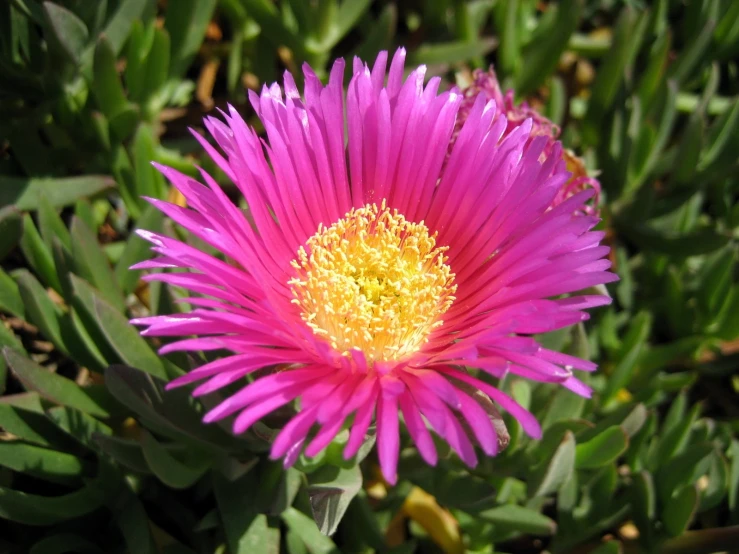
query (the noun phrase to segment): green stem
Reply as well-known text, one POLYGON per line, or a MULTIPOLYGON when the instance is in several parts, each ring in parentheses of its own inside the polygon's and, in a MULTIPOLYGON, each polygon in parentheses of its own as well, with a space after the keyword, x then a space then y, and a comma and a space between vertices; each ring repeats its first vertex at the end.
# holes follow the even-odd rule
MULTIPOLYGON (((677 110, 683 113, 692 113, 698 106, 700 102, 700 98, 698 95, 689 93, 678 93, 676 102, 677 110)), ((710 115, 719 115, 731 108, 736 99, 732 98, 718 96, 714 96, 709 101, 707 107, 707 113, 710 115)))
POLYGON ((570 37, 567 48, 568 49, 581 56, 588 58, 598 58, 602 57, 611 50, 612 44, 612 39, 606 36, 598 37, 593 37, 579 33, 575 33, 570 37))

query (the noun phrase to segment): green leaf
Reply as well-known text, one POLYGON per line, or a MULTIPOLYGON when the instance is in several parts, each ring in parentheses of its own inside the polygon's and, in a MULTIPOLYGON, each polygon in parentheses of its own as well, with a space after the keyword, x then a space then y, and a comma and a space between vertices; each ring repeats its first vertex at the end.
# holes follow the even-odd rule
POLYGON ((49 497, 25 493, 0 486, 0 517, 23 524, 35 526, 47 526, 83 516, 97 509, 102 505, 104 494, 100 486, 106 475, 101 471, 97 478, 75 492, 58 496, 49 497))
POLYGON ((705 113, 709 104, 718 89, 720 78, 720 72, 719 65, 714 62, 711 67, 711 72, 703 92, 699 103, 691 114, 676 153, 676 163, 673 169, 671 177, 676 184, 684 186, 690 185, 696 173, 704 142, 706 127, 705 113))
POLYGON ((645 108, 649 106, 655 95, 663 79, 668 65, 671 42, 671 34, 667 33, 656 39, 651 49, 647 66, 641 75, 637 89, 637 95, 641 103, 645 108))
POLYGON ((148 465, 144 457, 141 444, 137 441, 122 438, 103 434, 94 434, 93 439, 97 447, 112 458, 118 463, 132 470, 142 474, 147 474, 151 473, 148 465))
POLYGON ((242 90, 242 83, 241 78, 244 65, 244 51, 245 45, 244 30, 240 29, 236 29, 232 38, 232 44, 227 63, 227 75, 226 79, 227 85, 227 91, 230 97, 237 96, 242 90))
POLYGON ((47 415, 58 427, 82 444, 87 447, 94 450, 98 450, 98 445, 95 441, 94 437, 98 435, 112 435, 113 431, 108 426, 91 416, 81 411, 64 406, 60 406, 49 409, 47 415))
POLYGON ((707 485, 705 489, 700 492, 700 504, 699 511, 702 512, 712 509, 719 505, 727 494, 727 490, 729 483, 729 471, 726 460, 718 451, 714 451, 711 456, 709 469, 706 475, 707 479, 707 485))
MULTIPOLYGON (((20 341, 13 331, 4 325, 0 325, 0 348, 7 347, 14 349, 22 353, 26 353, 20 341)), ((0 360, 0 396, 6 391, 7 372, 7 365, 2 357, 0 360)))
POLYGON ((48 39, 54 47, 59 49, 71 63, 78 67, 82 64, 82 56, 88 41, 88 31, 83 21, 78 18, 75 14, 60 5, 48 1, 43 3, 44 19, 45 26, 49 32, 48 39))
POLYGON ((95 139, 105 152, 110 151, 111 147, 111 135, 110 124, 108 118, 99 112, 96 111, 89 114, 89 127, 94 135, 95 139))
MULTIPOLYGON (((29 395, 25 402, 31 402, 32 406, 18 406, 5 402, 0 402, 0 426, 9 433, 27 442, 46 447, 59 448, 74 446, 71 440, 66 442, 65 438, 43 414, 39 396, 34 392, 20 394, 29 395)), ((3 397, 4 401, 19 395, 3 397)))
POLYGON ((296 533, 292 531, 288 531, 285 538, 285 544, 288 554, 308 554, 308 551, 303 542, 300 538, 296 533))
MULTIPOLYGON (((132 148, 132 152, 136 177, 136 191, 138 196, 146 196, 156 198, 163 198, 165 195, 165 185, 162 176, 150 163, 156 159, 154 129, 149 125, 142 123, 139 126, 133 139, 132 148)), ((140 199, 141 203, 145 202, 140 199)))
POLYGON ((145 509, 140 500, 126 484, 120 483, 118 494, 108 499, 108 506, 126 542, 127 552, 139 554, 154 554, 157 550, 151 532, 149 520, 145 509))
POLYGON ((613 41, 610 51, 605 57, 598 71, 589 100, 585 123, 584 132, 589 143, 596 144, 600 141, 601 130, 600 123, 605 116, 615 100, 618 91, 622 85, 626 68, 637 54, 640 46, 647 17, 628 5, 620 13, 615 27, 613 41))
POLYGON ((636 125, 640 128, 640 140, 643 134, 648 140, 639 142, 632 151, 634 156, 630 158, 628 181, 626 185, 626 192, 630 195, 639 190, 654 169, 661 157, 672 136, 672 132, 677 114, 676 105, 678 90, 677 84, 672 80, 666 82, 664 101, 661 96, 657 98, 661 101, 661 112, 655 134, 651 125, 642 125, 642 121, 636 121, 636 125), (640 160, 642 163, 633 163, 633 160, 640 160))
POLYGON ((0 403, 8 405, 37 414, 43 414, 44 412, 40 395, 35 392, 31 391, 7 395, 0 397, 0 403))
POLYGON ((635 386, 645 382, 654 375, 656 371, 664 368, 671 364, 683 359, 689 358, 699 350, 705 339, 701 336, 690 336, 655 346, 652 346, 642 353, 638 361, 639 373, 636 377, 635 381, 635 386))
POLYGON ((686 414, 687 404, 687 395, 683 393, 675 397, 667 412, 662 425, 662 433, 670 433, 673 429, 677 428, 684 419, 686 414))
POLYGON ((127 41, 126 56, 127 61, 124 74, 128 94, 130 99, 135 102, 141 102, 145 97, 144 95, 148 93, 145 86, 145 74, 146 60, 150 51, 155 26, 153 22, 145 28, 141 21, 137 20, 132 24, 130 35, 127 41))
POLYGON ((120 365, 115 365, 108 368, 105 373, 105 384, 113 395, 124 405, 139 415, 151 430, 177 440, 197 445, 220 454, 223 450, 240 451, 244 449, 243 441, 238 441, 215 425, 203 425, 202 420, 202 408, 190 396, 187 390, 179 389, 165 391, 163 381, 137 369, 120 365))
POLYGON ((581 444, 578 444, 576 448, 575 465, 578 469, 588 469, 599 468, 616 460, 628 448, 628 437, 624 431, 620 426, 614 426, 607 429, 589 441, 581 444))
POLYGON ((654 483, 651 473, 647 471, 642 471, 633 475, 631 489, 633 517, 635 523, 639 529, 641 535, 647 538, 651 535, 653 522, 656 518, 657 500, 654 483))
POLYGON ((519 2, 500 2, 493 6, 493 16, 497 35, 500 41, 500 45, 497 59, 503 74, 507 76, 515 74, 521 60, 520 49, 523 37, 521 36, 519 22, 519 13, 521 9, 519 2))
POLYGON ((348 469, 341 469, 334 466, 325 466, 310 475, 308 490, 313 517, 322 533, 329 536, 334 534, 350 503, 362 486, 362 474, 358 465, 348 469))
MULTIPOLYGON (((260 489, 264 497, 266 492, 268 497, 271 490, 266 490, 260 480, 256 470, 252 470, 245 475, 234 481, 230 481, 215 473, 213 479, 215 496, 221 516, 230 552, 234 554, 249 554, 258 552, 273 553, 279 552, 279 544, 280 534, 275 525, 269 522, 266 515, 258 513, 264 509, 264 499, 259 499, 260 489)), ((321 537, 313 522, 309 520, 316 534, 321 537)))
POLYGON ((578 433, 577 437, 579 442, 586 442, 592 439, 613 425, 619 425, 629 438, 635 436, 641 429, 647 420, 648 412, 643 404, 639 403, 635 405, 627 405, 620 408, 600 420, 596 426, 578 433))
POLYGON ((717 336, 727 341, 731 341, 739 336, 739 286, 733 284, 726 298, 716 319, 715 325, 715 329, 711 329, 717 336))
MULTIPOLYGON (((24 215, 24 232, 20 243, 22 252, 29 264, 41 278, 45 284, 58 292, 62 292, 62 288, 51 252, 44 243, 29 214, 24 215)), ((25 268, 22 272, 26 272, 25 268)))
POLYGON ((620 423, 620 426, 629 438, 634 437, 642 428, 647 421, 648 413, 646 407, 639 402, 620 423))
POLYGON ((424 44, 408 54, 408 64, 411 65, 430 64, 428 65, 441 64, 446 65, 465 61, 472 58, 486 54, 493 49, 493 44, 489 41, 482 39, 473 43, 463 42, 458 42, 436 43, 424 44))
POLYGON ((699 443, 691 446, 691 448, 669 460, 655 472, 657 489, 662 503, 668 503, 674 494, 683 486, 694 482, 702 473, 701 468, 707 468, 710 456, 715 448, 709 443, 699 443))
MULTIPOLYGON (((23 344, 12 330, 4 325, 0 325, 0 346, 7 346, 25 355, 26 351, 23 347, 23 344)), ((4 392, 1 388, 4 384, 0 379, 0 393, 4 392)))
POLYGON ((556 125, 562 126, 568 107, 569 99, 564 80, 560 77, 554 74, 549 81, 550 95, 547 101, 544 115, 556 125))
POLYGON ((692 186, 697 171, 697 167, 702 147, 703 147, 706 124, 703 114, 697 109, 691 116, 688 125, 683 134, 676 153, 676 163, 671 174, 671 178, 677 186, 692 186))
POLYGON ((560 388, 552 396, 541 423, 543 429, 546 429, 556 422, 566 420, 581 418, 585 404, 585 398, 578 396, 574 397, 568 389, 560 388))
POLYGON ((102 550, 94 544, 81 536, 70 533, 60 533, 40 540, 32 546, 28 554, 64 554, 72 552, 79 554, 105 554, 102 550))
POLYGON ((17 441, 0 441, 0 465, 7 467, 17 472, 26 473, 35 477, 49 481, 61 483, 67 483, 76 481, 83 475, 85 466, 77 456, 17 441))
POLYGON ((111 118, 122 111, 128 104, 116 66, 117 62, 116 54, 110 41, 103 34, 97 42, 94 55, 93 76, 91 90, 102 113, 111 118))
POLYGON ((731 144, 731 139, 737 136, 737 131, 739 128, 739 98, 733 102, 731 108, 713 123, 710 129, 705 149, 701 154, 700 160, 698 166, 698 170, 702 172, 705 171, 715 163, 725 151, 726 147, 731 144))
POLYGON ((57 236, 51 236, 51 243, 50 247, 52 252, 53 260, 56 267, 62 290, 62 296, 66 302, 70 302, 73 297, 70 276, 74 270, 74 262, 72 252, 65 246, 61 242, 57 236))
POLYGON ((549 460, 544 463, 540 470, 535 470, 533 478, 529 484, 530 496, 534 497, 545 496, 555 492, 565 483, 566 483, 574 471, 576 449, 574 433, 568 431, 555 451, 549 460))
MULTIPOLYGON (((142 271, 134 271, 129 269, 130 266, 145 259, 149 256, 150 243, 149 243, 133 232, 127 238, 125 248, 115 267, 115 275, 125 294, 129 294, 134 291, 138 283, 142 271)), ((144 229, 156 232, 161 232, 162 228, 163 216, 161 212, 152 205, 148 205, 137 222, 136 229, 144 229)))
POLYGON ((329 51, 334 46, 355 27, 362 17, 367 11, 372 3, 371 0, 344 0, 340 6, 334 23, 328 36, 323 40, 321 45, 324 50, 329 51))
MULTIPOLYGON (((120 111, 109 119, 109 126, 114 139, 120 141, 127 141, 138 125, 142 115, 138 106, 129 103, 120 111)), ((125 188, 119 189, 122 196, 128 192, 125 188)), ((134 212, 129 215, 133 216, 134 212)))
POLYGON ((693 484, 689 484, 681 488, 670 500, 666 505, 662 513, 662 519, 665 529, 671 536, 676 537, 682 534, 688 527, 698 506, 698 496, 697 485, 693 484))
POLYGON ((14 2, 14 7, 18 10, 18 14, 11 12, 14 15, 25 17, 37 24, 41 25, 43 22, 44 15, 40 5, 36 2, 20 1, 14 2))
MULTIPOLYGON (((408 468, 404 472, 412 475, 411 481, 436 498, 439 503, 446 506, 459 509, 469 513, 476 513, 483 509, 491 506, 496 494, 495 488, 489 483, 478 477, 453 471, 449 467, 444 472, 424 465, 420 467, 408 468)), ((401 471, 405 468, 401 465, 401 471)))
POLYGON ((7 347, 2 350, 6 361, 17 377, 27 389, 38 392, 41 396, 59 405, 68 406, 98 417, 108 417, 109 411, 98 398, 94 398, 87 390, 82 388, 71 380, 46 370, 21 354, 7 347))
POLYGON ((724 2, 721 7, 726 7, 726 10, 718 21, 716 29, 714 33, 714 42, 718 47, 718 55, 723 57, 728 56, 737 51, 739 44, 739 5, 732 2, 724 2))
POLYGON ((512 504, 508 504, 480 512, 479 516, 482 520, 490 522, 496 525, 496 529, 507 530, 536 535, 542 535, 547 536, 556 534, 557 525, 553 520, 537 511, 525 507, 512 504))
MULTIPOLYGON (((76 340, 70 347, 78 361, 92 371, 102 373, 108 365, 115 362, 118 358, 108 345, 107 342, 101 334, 98 326, 90 322, 88 317, 74 306, 65 321, 65 325, 69 330, 69 334, 74 336, 76 340)), ((72 301, 75 295, 72 293, 72 301)))
POLYGON ((149 346, 117 308, 109 303, 92 287, 81 279, 72 276, 72 284, 76 299, 88 314, 98 325, 97 329, 122 361, 160 378, 167 378, 168 374, 164 361, 149 346))
POLYGON ((40 198, 43 194, 52 206, 59 207, 70 205, 80 198, 93 196, 114 187, 115 183, 111 177, 99 175, 88 175, 73 177, 51 178, 34 178, 0 175, 0 206, 14 204, 18 210, 33 210, 38 209, 40 198))
POLYGON ((76 200, 74 207, 74 215, 85 223, 86 226, 90 229, 96 229, 102 223, 101 219, 106 219, 108 215, 107 213, 101 218, 100 212, 94 209, 92 203, 88 200, 84 198, 76 200))
POLYGON ((389 3, 384 6, 375 22, 367 32, 363 41, 353 53, 361 59, 369 59, 380 50, 389 48, 395 35, 397 24, 397 9, 395 4, 389 3))
POLYGON ((619 390, 629 385, 635 370, 636 363, 645 345, 651 331, 652 317, 649 312, 641 312, 634 317, 624 340, 621 350, 622 354, 616 366, 606 382, 606 386, 602 394, 602 404, 607 405, 612 402, 619 390))
POLYGON ((716 20, 710 19, 705 24, 702 30, 694 36, 692 41, 683 48, 677 59, 670 67, 668 73, 669 77, 676 80, 681 83, 687 80, 695 66, 700 62, 704 53, 711 43, 712 33, 716 25, 716 20))
MULTIPOLYGON (((166 10, 165 27, 171 39, 172 62, 169 74, 173 77, 179 77, 183 76, 201 45, 216 4, 216 0, 180 0, 176 6, 172 5, 166 10)), ((250 14, 256 18, 256 14, 250 14)))
POLYGON ((19 242, 23 234, 23 220, 20 213, 12 206, 6 206, 0 210, 0 260, 3 260, 16 246, 19 242))
POLYGON ((342 537, 350 536, 353 544, 358 543, 362 545, 366 545, 378 551, 382 551, 385 547, 385 540, 376 514, 373 510, 369 500, 365 491, 360 489, 356 497, 349 505, 348 509, 342 522, 342 537))
POLYGON ((199 480, 208 468, 207 462, 198 464, 194 467, 189 466, 176 458, 149 433, 142 429, 142 445, 144 458, 154 474, 164 483, 168 486, 177 489, 189 488, 199 480))
POLYGON ((537 35, 540 39, 534 40, 524 48, 521 57, 525 62, 519 65, 515 80, 517 93, 522 96, 535 91, 554 70, 572 35, 579 25, 581 15, 584 5, 584 0, 565 0, 556 5, 556 15, 551 19, 551 23, 537 35))
POLYGON ((24 304, 20 295, 17 283, 0 267, 0 310, 7 312, 20 318, 25 320, 25 311, 24 304))
POLYGON ((271 43, 276 46, 286 46, 291 49, 297 58, 304 58, 304 50, 302 38, 298 36, 286 26, 275 4, 268 0, 241 0, 241 4, 245 7, 248 15, 256 21, 261 28, 261 34, 271 43))
MULTIPOLYGON (((96 287, 103 297, 119 314, 125 310, 125 304, 122 291, 118 285, 113 271, 108 262, 107 258, 98 243, 97 239, 81 220, 74 217, 71 224, 72 252, 77 273, 96 287)), ((106 319, 102 318, 101 323, 105 326, 106 319)), ((73 280, 73 288, 76 288, 74 284, 77 280, 73 280)))
POLYGON ((38 218, 40 233, 48 249, 52 251, 52 239, 56 238, 67 250, 70 250, 72 243, 68 229, 57 212, 55 207, 51 205, 46 196, 42 194, 39 200, 38 218))
POLYGON ((728 480, 728 500, 729 510, 733 513, 736 509, 739 502, 737 502, 739 495, 739 441, 733 439, 728 449, 727 454, 731 460, 731 465, 728 480))
POLYGON ((213 508, 202 517, 197 524, 194 529, 194 530, 199 532, 214 529, 219 527, 220 523, 219 514, 217 509, 213 508))
POLYGON ((129 35, 131 27, 137 20, 140 20, 147 6, 151 3, 150 0, 123 0, 118 3, 118 8, 108 23, 103 33, 106 38, 109 42, 115 54, 119 54, 129 35))
POLYGON ((723 303, 729 294, 733 281, 733 272, 736 260, 735 249, 731 244, 724 249, 716 252, 706 260, 698 275, 698 287, 697 298, 700 305, 707 314, 716 314, 720 312, 723 303))
MULTIPOLYGON (((269 515, 278 515, 294 503, 297 494, 304 482, 304 474, 294 467, 285 469, 281 464, 276 463, 272 466, 275 476, 275 480, 280 481, 276 491, 272 493, 272 501, 269 507, 269 515)), ((256 456, 254 459, 239 463, 242 467, 237 469, 238 473, 247 471, 259 461, 256 456)), ((261 477, 260 481, 263 487, 269 481, 261 477)), ((230 467, 224 475, 228 477, 228 473, 232 470, 230 467)))
POLYGON ((311 554, 338 554, 339 550, 331 539, 321 533, 312 519, 292 507, 290 507, 281 514, 281 517, 287 526, 289 530, 299 536, 311 554))
MULTIPOLYGON (((674 426, 665 426, 660 435, 657 456, 657 463, 660 465, 664 464, 678 454, 682 452, 687 448, 691 430, 697 419, 701 408, 700 404, 696 404, 691 410, 687 417, 681 417, 674 422, 674 426)), ((682 396, 678 396, 673 405, 677 404, 682 396)))
POLYGON ((20 296, 25 306, 28 321, 37 326, 44 337, 53 342, 55 346, 63 352, 67 352, 64 342, 60 325, 61 315, 58 308, 49 297, 48 293, 34 277, 27 270, 23 269, 16 273, 16 281, 18 285, 20 296))
POLYGON ((146 61, 145 75, 146 91, 147 98, 157 93, 165 84, 167 80, 170 67, 170 38, 166 31, 156 28, 154 31, 153 43, 146 61))

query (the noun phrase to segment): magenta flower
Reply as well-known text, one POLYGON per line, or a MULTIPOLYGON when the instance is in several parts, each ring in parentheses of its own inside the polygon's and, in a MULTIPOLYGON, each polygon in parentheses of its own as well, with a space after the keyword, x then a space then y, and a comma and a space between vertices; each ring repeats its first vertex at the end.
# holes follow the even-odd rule
MULTIPOLYGON (((498 109, 504 112, 508 122, 502 138, 504 138, 523 123, 530 120, 532 126, 529 141, 538 136, 542 136, 548 139, 544 151, 547 155, 551 155, 561 131, 557 126, 530 106, 527 102, 515 103, 513 89, 503 94, 494 69, 491 67, 486 73, 478 69, 472 73, 472 82, 462 92, 464 99, 460 108, 452 140, 452 146, 472 110, 477 98, 481 93, 486 99, 495 101, 498 109)), ((587 175, 584 164, 573 152, 566 150, 562 154, 567 162, 567 169, 573 173, 567 183, 561 187, 552 204, 553 207, 581 191, 592 189, 594 194, 590 201, 576 207, 580 213, 597 216, 601 190, 600 183, 594 178, 587 175)))
POLYGON ((227 349, 234 354, 206 364, 171 382, 170 388, 200 382, 193 394, 199 397, 241 380, 245 386, 205 414, 206 423, 234 415, 233 432, 242 433, 267 414, 298 399, 299 411, 276 436, 270 454, 291 466, 302 451, 309 457, 323 450, 346 425, 350 430, 343 456, 353 458, 374 420, 379 458, 384 477, 393 484, 397 478, 400 414, 422 457, 431 465, 438 459, 428 426, 445 439, 468 466, 477 462, 473 439, 488 456, 497 453, 497 433, 487 413, 468 391, 471 384, 519 420, 527 434, 538 438, 542 432, 534 417, 501 391, 465 370, 472 367, 498 378, 509 372, 539 382, 557 383, 585 397, 591 390, 573 375, 573 369, 593 371, 595 364, 543 348, 530 335, 554 330, 588 319, 584 309, 609 303, 608 297, 596 295, 567 297, 563 295, 617 279, 611 272, 595 217, 575 213, 594 195, 592 190, 578 192, 552 208, 553 202, 570 177, 559 144, 533 134, 530 118, 508 132, 509 122, 492 101, 479 94, 467 114, 443 173, 442 168, 464 97, 456 91, 439 93, 439 77, 424 84, 424 66, 403 79, 404 49, 394 55, 386 81, 387 52, 380 53, 372 69, 356 59, 344 106, 343 59, 335 62, 326 87, 306 65, 303 97, 287 72, 283 92, 276 83, 250 99, 268 134, 263 142, 232 107, 223 122, 209 117, 205 123, 221 152, 197 135, 202 146, 244 195, 250 210, 249 220, 226 196, 210 175, 201 171, 205 185, 168 167, 158 168, 186 198, 190 209, 151 199, 166 215, 225 255, 228 263, 172 238, 141 231, 159 257, 136 268, 183 268, 188 272, 153 273, 144 277, 192 290, 192 313, 134 319, 147 336, 197 335, 162 347, 161 352, 227 349), (246 376, 257 372, 258 377, 247 383, 246 376))

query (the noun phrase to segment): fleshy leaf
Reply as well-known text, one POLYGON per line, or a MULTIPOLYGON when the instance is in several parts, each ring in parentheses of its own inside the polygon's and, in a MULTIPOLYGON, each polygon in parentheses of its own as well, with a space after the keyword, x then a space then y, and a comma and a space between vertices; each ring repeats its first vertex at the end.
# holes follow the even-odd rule
POLYGON ((350 503, 362 486, 362 475, 358 465, 348 469, 341 469, 334 466, 325 466, 310 475, 308 490, 312 512, 317 525, 322 533, 329 536, 335 533, 350 503))

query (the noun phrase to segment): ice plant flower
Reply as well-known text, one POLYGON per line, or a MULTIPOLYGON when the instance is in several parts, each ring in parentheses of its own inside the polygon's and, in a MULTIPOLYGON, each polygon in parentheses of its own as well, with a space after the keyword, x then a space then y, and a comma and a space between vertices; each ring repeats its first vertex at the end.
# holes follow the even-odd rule
MULTIPOLYGON (((452 140, 452 146, 475 102, 480 93, 488 99, 494 100, 499 110, 505 113, 508 123, 502 138, 529 119, 532 123, 532 130, 529 141, 538 135, 549 138, 544 150, 549 156, 560 135, 560 128, 524 101, 516 105, 514 99, 514 91, 509 89, 504 95, 502 91, 495 72, 492 66, 486 73, 477 68, 472 74, 471 82, 461 92, 464 97, 459 112, 452 140)), ((553 207, 582 190, 593 189, 595 194, 590 201, 578 207, 581 213, 597 216, 601 189, 600 184, 596 179, 587 175, 583 161, 570 150, 563 150, 562 154, 567 163, 567 168, 572 174, 571 178, 563 185, 552 204, 553 207)))
POLYGON ((205 395, 239 381, 245 386, 206 413, 205 423, 233 416, 233 431, 240 434, 272 411, 296 401, 300 408, 272 442, 271 456, 290 466, 299 456, 319 454, 345 426, 349 427, 344 457, 353 458, 375 421, 379 461, 386 480, 393 484, 397 478, 400 415, 421 456, 431 465, 438 461, 430 429, 445 439, 467 465, 477 464, 474 442, 488 455, 496 455, 498 443, 493 422, 468 387, 481 391, 520 421, 529 436, 541 436, 536 418, 501 391, 475 376, 467 367, 498 377, 509 373, 540 382, 557 383, 582 396, 591 392, 572 372, 595 370, 595 364, 544 348, 530 335, 555 330, 587 319, 584 309, 609 303, 607 296, 565 296, 613 280, 600 232, 592 231, 598 219, 577 212, 594 194, 583 190, 552 206, 569 175, 560 144, 534 134, 531 118, 512 129, 497 103, 479 94, 466 115, 446 165, 445 158, 464 97, 456 90, 440 92, 438 77, 424 85, 425 67, 419 67, 403 80, 405 50, 399 49, 386 75, 387 52, 381 53, 371 69, 357 59, 344 101, 344 60, 336 60, 325 87, 307 65, 302 96, 289 72, 284 75, 284 91, 276 84, 249 98, 267 133, 263 141, 232 107, 222 121, 211 117, 204 122, 218 148, 196 134, 204 149, 239 189, 249 206, 249 218, 227 197, 211 176, 201 170, 203 184, 168 167, 158 167, 187 200, 187 208, 150 198, 150 202, 184 228, 223 253, 227 262, 165 235, 141 231, 159 257, 134 266, 140 269, 182 268, 185 272, 154 272, 144 277, 191 290, 192 312, 135 319, 145 336, 193 336, 165 345, 160 352, 228 349, 232 354, 206 364, 171 382, 169 388, 200 382, 192 394, 205 395))

